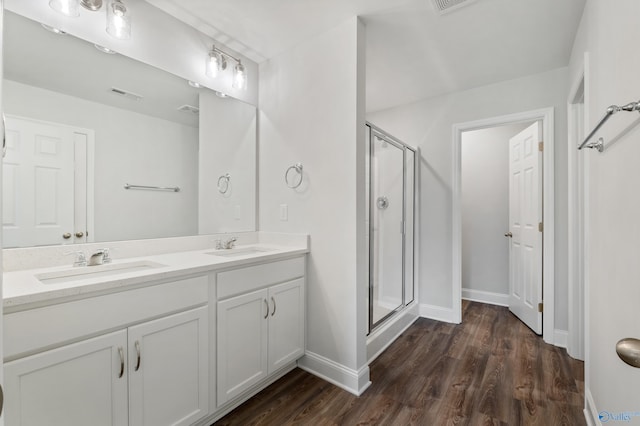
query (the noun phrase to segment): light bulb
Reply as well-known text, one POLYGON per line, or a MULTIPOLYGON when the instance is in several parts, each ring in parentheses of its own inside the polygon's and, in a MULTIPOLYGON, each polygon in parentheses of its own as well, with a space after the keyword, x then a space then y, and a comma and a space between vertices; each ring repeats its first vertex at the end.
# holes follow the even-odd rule
POLYGON ((208 54, 205 73, 208 77, 213 78, 217 77, 220 71, 224 71, 227 67, 227 63, 224 55, 215 49, 215 45, 214 47, 208 54))
POLYGON ((79 0, 50 0, 49 5, 52 9, 66 16, 71 17, 75 17, 79 16, 79 4, 80 6, 79 0))
POLYGON ((239 60, 235 67, 234 74, 233 86, 235 89, 242 90, 246 88, 246 70, 239 60))
POLYGON ((112 0, 109 4, 107 10, 107 26, 106 31, 112 36, 118 39, 129 39, 131 36, 131 19, 127 7, 123 4, 121 0, 112 0))

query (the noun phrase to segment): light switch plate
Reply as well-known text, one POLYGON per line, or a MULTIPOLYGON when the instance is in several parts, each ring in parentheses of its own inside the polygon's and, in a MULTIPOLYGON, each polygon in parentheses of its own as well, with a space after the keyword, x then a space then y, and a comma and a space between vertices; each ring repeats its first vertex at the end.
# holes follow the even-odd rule
POLYGON ((286 204, 281 204, 280 207, 280 220, 283 221, 288 221, 288 205, 286 204))

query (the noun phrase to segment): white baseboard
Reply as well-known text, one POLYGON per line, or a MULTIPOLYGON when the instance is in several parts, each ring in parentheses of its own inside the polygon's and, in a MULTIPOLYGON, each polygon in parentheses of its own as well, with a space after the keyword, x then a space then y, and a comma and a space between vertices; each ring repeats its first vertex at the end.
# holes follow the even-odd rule
POLYGON ((508 306, 509 298, 508 294, 497 293, 466 288, 462 288, 462 299, 478 302, 495 305, 502 306, 508 306))
POLYGON ((303 357, 298 362, 298 367, 339 387, 359 397, 370 385, 369 366, 367 365, 359 370, 354 370, 337 363, 329 359, 312 352, 307 351, 303 357))
POLYGON ((588 426, 602 426, 596 406, 589 388, 585 387, 585 404, 584 415, 588 426))
POLYGON ((568 342, 568 331, 564 330, 555 329, 554 332, 554 345, 558 347, 567 348, 568 342))
POLYGON ((426 318, 444 322, 453 323, 459 323, 456 319, 454 311, 452 308, 446 308, 438 306, 426 304, 420 304, 420 316, 426 318))

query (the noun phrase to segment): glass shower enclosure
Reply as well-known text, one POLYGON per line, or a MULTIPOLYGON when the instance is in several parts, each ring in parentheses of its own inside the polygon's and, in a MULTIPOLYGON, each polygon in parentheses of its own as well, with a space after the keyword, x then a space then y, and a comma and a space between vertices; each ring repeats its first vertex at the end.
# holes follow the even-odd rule
POLYGON ((415 194, 416 150, 367 122, 367 146, 368 150, 367 173, 367 196, 369 237, 369 333, 374 330, 402 310, 414 300, 414 269, 415 194))

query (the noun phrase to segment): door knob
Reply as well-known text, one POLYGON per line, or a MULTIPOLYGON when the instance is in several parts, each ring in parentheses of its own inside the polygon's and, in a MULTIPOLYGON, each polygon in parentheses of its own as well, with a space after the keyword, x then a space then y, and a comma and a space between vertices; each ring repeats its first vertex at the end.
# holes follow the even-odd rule
POLYGON ((616 345, 616 351, 618 355, 624 362, 633 367, 640 368, 640 340, 632 338, 626 338, 619 341, 616 345))
POLYGON ((513 236, 514 235, 510 232, 508 232, 503 235, 506 237, 512 238, 513 236))
POLYGON ((64 233, 63 236, 64 239, 68 239, 71 238, 71 233, 64 233))
POLYGON ((85 234, 81 231, 78 232, 76 232, 75 235, 77 238, 82 238, 84 235, 85 234))

